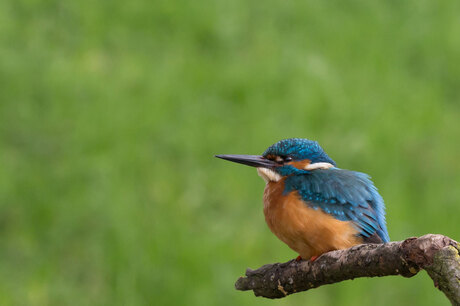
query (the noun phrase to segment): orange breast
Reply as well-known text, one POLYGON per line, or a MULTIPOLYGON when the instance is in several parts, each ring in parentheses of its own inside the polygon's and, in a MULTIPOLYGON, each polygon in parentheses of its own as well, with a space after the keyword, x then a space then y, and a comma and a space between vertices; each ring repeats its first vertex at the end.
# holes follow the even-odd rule
POLYGON ((309 259, 313 256, 317 256, 329 251, 339 249, 344 249, 362 243, 362 239, 356 236, 357 231, 349 221, 341 221, 336 219, 332 216, 320 210, 316 210, 307 206, 301 199, 297 192, 292 192, 287 195, 283 195, 284 185, 284 179, 277 182, 269 182, 266 186, 264 193, 264 213, 267 224, 273 233, 295 251, 304 259, 309 259))

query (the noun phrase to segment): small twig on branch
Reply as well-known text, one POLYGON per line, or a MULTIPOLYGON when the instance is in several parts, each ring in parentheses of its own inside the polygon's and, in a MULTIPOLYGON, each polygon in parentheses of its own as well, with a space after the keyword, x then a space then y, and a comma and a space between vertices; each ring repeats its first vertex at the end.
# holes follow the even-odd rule
POLYGON ((429 234, 418 238, 409 238, 403 241, 393 242, 385 244, 363 244, 344 250, 331 251, 320 256, 314 262, 293 260, 283 263, 267 264, 256 270, 247 269, 245 277, 240 277, 235 284, 236 290, 253 290, 255 295, 270 298, 281 298, 297 292, 304 291, 324 285, 361 277, 372 277, 394 275, 400 275, 406 277, 412 277, 422 269, 426 270, 433 280, 436 287, 444 293, 453 305, 460 305, 460 258, 459 254, 460 244, 446 236, 429 234))

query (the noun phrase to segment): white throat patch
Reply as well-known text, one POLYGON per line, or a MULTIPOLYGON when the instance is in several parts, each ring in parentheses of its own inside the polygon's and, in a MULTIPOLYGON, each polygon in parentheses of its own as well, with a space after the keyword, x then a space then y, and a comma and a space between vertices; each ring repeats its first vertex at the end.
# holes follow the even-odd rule
POLYGON ((258 175, 263 178, 266 183, 273 182, 278 182, 282 177, 277 173, 270 169, 266 168, 257 168, 258 175))

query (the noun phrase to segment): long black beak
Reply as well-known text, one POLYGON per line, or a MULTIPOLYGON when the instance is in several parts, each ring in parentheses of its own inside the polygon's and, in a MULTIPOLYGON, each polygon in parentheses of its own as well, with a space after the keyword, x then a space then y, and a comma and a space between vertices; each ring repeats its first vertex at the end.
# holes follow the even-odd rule
POLYGON ((277 164, 276 162, 267 159, 262 156, 256 155, 216 155, 215 157, 234 162, 254 167, 274 168, 277 164))

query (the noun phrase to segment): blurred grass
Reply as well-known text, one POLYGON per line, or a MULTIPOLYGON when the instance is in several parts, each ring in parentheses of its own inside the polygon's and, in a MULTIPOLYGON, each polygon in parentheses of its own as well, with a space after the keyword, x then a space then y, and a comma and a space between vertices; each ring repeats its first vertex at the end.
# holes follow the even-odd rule
POLYGON ((460 146, 460 3, 456 1, 391 1, 383 2, 351 1, 168 1, 0 1, 0 304, 5 305, 272 305, 448 305, 447 301, 423 272, 411 280, 398 277, 356 280, 325 287, 272 302, 233 290, 233 284, 247 266, 255 268, 267 262, 284 261, 297 256, 270 233, 262 216, 261 200, 264 183, 253 170, 213 159, 213 153, 261 153, 269 145, 282 138, 303 137, 318 140, 340 167, 370 173, 386 201, 389 232, 393 241, 428 233, 441 233, 459 240, 460 167, 458 161, 460 146))

